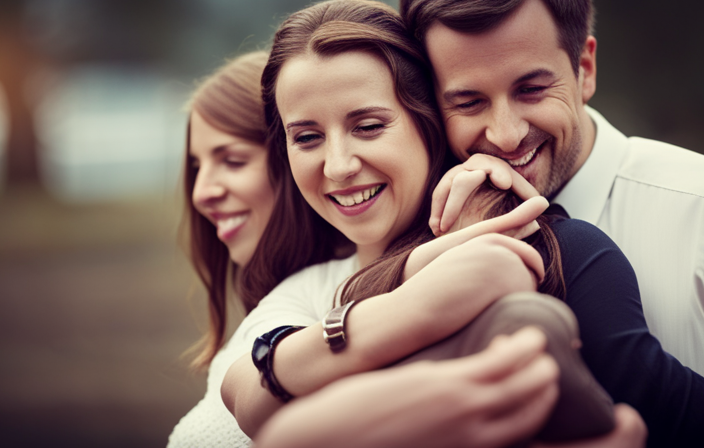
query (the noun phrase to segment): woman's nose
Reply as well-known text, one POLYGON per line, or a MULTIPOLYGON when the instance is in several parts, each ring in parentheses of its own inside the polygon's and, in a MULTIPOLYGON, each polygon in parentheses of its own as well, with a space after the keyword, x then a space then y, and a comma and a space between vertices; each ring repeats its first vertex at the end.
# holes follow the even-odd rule
POLYGON ((204 206, 209 204, 218 199, 222 198, 226 194, 226 189, 212 171, 200 168, 197 174, 192 194, 192 200, 195 206, 204 206))
POLYGON ((362 162, 353 149, 342 137, 337 139, 329 139, 326 149, 324 171, 326 177, 336 182, 341 182, 359 173, 362 167, 362 162))

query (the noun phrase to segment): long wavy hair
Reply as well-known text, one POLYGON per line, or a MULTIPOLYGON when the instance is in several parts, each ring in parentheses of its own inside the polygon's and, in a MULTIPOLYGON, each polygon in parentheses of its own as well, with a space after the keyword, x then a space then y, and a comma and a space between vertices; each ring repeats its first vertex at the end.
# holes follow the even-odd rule
MULTIPOLYGON (((228 301, 227 296, 229 288, 234 286, 234 281, 238 266, 231 262, 227 246, 218 239, 215 226, 195 209, 192 199, 197 173, 193 159, 190 155, 190 121, 187 130, 184 176, 185 213, 182 222, 182 229, 186 237, 186 249, 196 272, 207 290, 209 315, 209 330, 199 345, 202 349, 191 365, 197 368, 206 368, 223 345, 227 329, 228 301)), ((208 124, 224 132, 264 145, 266 141, 266 126, 264 120, 260 86, 261 74, 268 58, 268 52, 258 51, 243 55, 227 63, 201 82, 191 97, 188 109, 198 112, 208 124)), ((271 185, 276 185, 276 179, 270 176, 271 185)))
MULTIPOLYGON (((429 66, 419 43, 408 33, 398 13, 391 7, 380 2, 359 0, 333 0, 317 4, 293 14, 282 24, 276 33, 270 56, 262 77, 262 92, 268 132, 271 170, 286 179, 272 216, 290 225, 281 226, 271 240, 264 236, 260 255, 296 253, 322 247, 321 238, 333 234, 340 235, 331 225, 321 219, 305 201, 292 178, 287 152, 285 133, 276 103, 276 85, 279 73, 286 62, 297 56, 311 54, 327 58, 350 51, 364 51, 377 56, 385 63, 391 74, 398 100, 409 114, 421 137, 429 155, 430 164, 420 211, 406 231, 389 245, 382 259, 390 261, 407 250, 433 238, 428 226, 432 192, 445 168, 446 145, 442 121, 434 106, 435 102, 429 66), (320 232, 307 232, 296 229, 305 221, 320 221, 320 232), (279 244, 284 241, 289 244, 285 251, 279 244)), ((243 284, 260 296, 276 284, 278 278, 258 278, 259 287, 258 291, 254 286, 255 282, 248 278, 243 284)), ((370 277, 397 276, 396 271, 373 269, 378 260, 359 271, 370 277)))

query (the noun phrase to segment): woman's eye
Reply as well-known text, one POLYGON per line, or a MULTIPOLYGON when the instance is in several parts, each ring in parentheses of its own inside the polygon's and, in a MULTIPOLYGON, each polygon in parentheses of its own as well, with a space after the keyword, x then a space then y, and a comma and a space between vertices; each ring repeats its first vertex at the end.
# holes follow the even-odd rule
POLYGON ((245 166, 246 165, 246 161, 241 160, 237 159, 225 159, 225 163, 228 167, 233 168, 241 168, 245 166))
POLYGON ((456 108, 463 110, 465 110, 473 108, 479 105, 481 101, 482 100, 476 99, 472 100, 456 105, 456 108))
POLYGON ((387 126, 383 123, 373 123, 369 124, 358 125, 355 129, 355 131, 363 136, 368 137, 374 137, 380 134, 387 126))
POLYGON ((295 143, 301 145, 307 145, 313 143, 317 140, 321 138, 319 134, 316 134, 311 133, 307 134, 302 134, 295 137, 294 140, 295 143))

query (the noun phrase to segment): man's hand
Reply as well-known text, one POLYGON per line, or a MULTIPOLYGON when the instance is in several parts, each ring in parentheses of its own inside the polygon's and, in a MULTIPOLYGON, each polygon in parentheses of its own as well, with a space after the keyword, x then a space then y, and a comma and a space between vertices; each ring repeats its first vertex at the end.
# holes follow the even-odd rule
POLYGON ((450 169, 442 178, 433 193, 430 219, 429 224, 433 233, 437 236, 444 234, 452 227, 459 216, 466 201, 476 189, 486 181, 487 177, 496 188, 503 190, 511 189, 521 198, 525 200, 539 195, 538 191, 504 161, 498 158, 482 154, 475 154, 462 164, 450 169))
POLYGON ((512 237, 518 240, 522 239, 536 231, 539 227, 535 220, 549 205, 548 201, 540 195, 527 200, 509 213, 494 218, 479 222, 470 226, 448 234, 421 245, 414 249, 408 258, 404 271, 404 282, 410 278, 444 252, 465 243, 473 238, 490 233, 497 233, 512 237))
POLYGON ((570 443, 551 444, 545 443, 537 443, 530 445, 530 448, 641 448, 645 446, 647 434, 647 429, 643 420, 636 410, 625 404, 617 404, 614 409, 616 424, 615 429, 603 436, 578 441, 570 443))

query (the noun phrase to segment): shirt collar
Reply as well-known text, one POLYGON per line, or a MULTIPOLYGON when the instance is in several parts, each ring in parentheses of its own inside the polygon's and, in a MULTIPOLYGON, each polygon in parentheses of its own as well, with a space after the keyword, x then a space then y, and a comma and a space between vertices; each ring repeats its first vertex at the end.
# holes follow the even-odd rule
POLYGON ((615 128, 600 114, 592 108, 585 106, 587 112, 595 124, 596 132, 595 143, 589 156, 583 165, 573 177, 567 183, 553 201, 563 206, 571 217, 583 220, 593 224, 597 223, 610 195, 611 189, 622 162, 627 153, 628 145, 628 138, 615 128))

